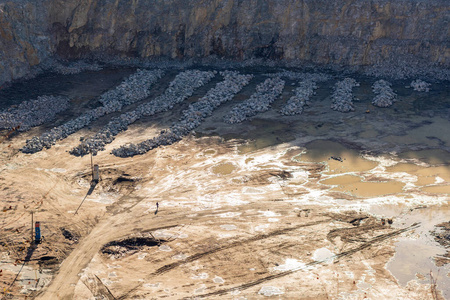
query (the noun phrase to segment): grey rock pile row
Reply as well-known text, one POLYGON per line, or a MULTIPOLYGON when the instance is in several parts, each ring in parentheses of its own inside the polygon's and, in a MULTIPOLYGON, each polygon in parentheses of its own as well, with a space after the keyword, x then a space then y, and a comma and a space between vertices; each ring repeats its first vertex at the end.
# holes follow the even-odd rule
POLYGON ((285 81, 278 77, 274 78, 269 78, 267 79, 256 87, 256 92, 250 98, 243 102, 233 107, 231 111, 226 115, 224 117, 224 122, 231 124, 238 123, 242 122, 250 117, 254 116, 259 113, 269 110, 271 104, 282 92, 284 88, 285 81))
POLYGON ((424 92, 429 92, 430 89, 428 88, 432 85, 431 84, 419 79, 418 79, 411 82, 411 86, 415 91, 424 92))
POLYGON ((282 108, 280 111, 280 113, 287 116, 300 114, 303 112, 303 108, 308 102, 310 97, 315 94, 314 90, 318 88, 314 80, 305 80, 300 82, 299 87, 295 89, 294 94, 282 108))
POLYGON ((98 71, 103 69, 100 65, 94 63, 92 64, 82 61, 75 61, 77 62, 72 62, 67 64, 63 64, 58 62, 53 64, 51 68, 51 70, 55 72, 63 75, 67 75, 76 74, 86 71, 98 71))
POLYGON ((26 145, 20 150, 25 153, 35 153, 40 151, 44 148, 49 148, 56 143, 56 141, 61 140, 90 124, 93 121, 107 114, 121 110, 123 106, 143 99, 149 95, 148 89, 163 75, 162 71, 158 70, 139 70, 129 77, 116 88, 107 92, 101 96, 102 106, 91 110, 70 121, 43 134, 39 137, 36 136, 27 141, 26 145), (132 91, 136 91, 135 95, 132 91))
POLYGON ((164 71, 158 69, 154 70, 142 70, 138 69, 137 72, 131 75, 124 81, 114 89, 108 91, 101 95, 99 101, 106 107, 117 107, 116 111, 119 111, 122 107, 147 98, 151 93, 150 87, 156 83, 164 74, 164 71))
POLYGON ((128 126, 144 116, 149 116, 172 109, 173 106, 183 101, 192 95, 194 90, 202 86, 210 81, 215 76, 214 72, 209 71, 207 72, 195 70, 191 70, 180 73, 176 76, 164 93, 152 101, 142 104, 132 111, 123 114, 111 121, 92 137, 85 140, 79 145, 70 151, 71 155, 82 156, 91 153, 95 154, 99 151, 102 151, 106 145, 112 142, 117 134, 128 129, 128 126))
POLYGON ((345 78, 345 79, 336 83, 334 87, 334 91, 331 97, 332 101, 331 109, 341 112, 347 112, 354 111, 353 103, 354 97, 352 91, 353 87, 359 86, 359 83, 355 80, 351 78, 345 78))
POLYGON ((300 80, 302 81, 307 80, 311 80, 317 82, 323 82, 328 80, 331 79, 331 76, 327 74, 323 73, 308 73, 289 71, 285 70, 285 71, 274 73, 265 74, 265 76, 267 76, 273 78, 277 77, 286 78, 292 80, 300 80))
POLYGON ((19 131, 26 131, 33 127, 40 125, 55 118, 56 114, 65 110, 69 107, 69 98, 58 96, 39 96, 37 99, 23 102, 15 107, 11 107, 4 111, 0 112, 0 129, 11 129, 20 125, 19 131))
POLYGON ((113 154, 119 157, 129 157, 143 154, 161 145, 169 145, 180 140, 186 135, 201 124, 205 118, 212 115, 213 111, 223 103, 232 99, 244 86, 248 84, 254 75, 242 75, 234 71, 225 71, 220 73, 224 77, 224 81, 217 84, 216 87, 208 91, 206 95, 183 111, 181 119, 168 130, 163 132, 158 136, 138 144, 132 144, 121 147, 112 151, 113 154))
POLYGON ((397 95, 394 92, 391 87, 390 83, 382 79, 377 81, 373 84, 372 89, 374 93, 376 95, 372 101, 372 104, 379 107, 388 107, 392 105, 396 100, 397 95))

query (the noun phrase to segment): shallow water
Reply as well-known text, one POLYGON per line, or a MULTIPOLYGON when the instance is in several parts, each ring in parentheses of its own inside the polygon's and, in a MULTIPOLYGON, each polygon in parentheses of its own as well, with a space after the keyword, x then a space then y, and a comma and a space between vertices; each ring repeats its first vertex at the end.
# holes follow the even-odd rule
POLYGON ((222 163, 212 167, 211 170, 214 174, 219 175, 228 175, 232 173, 236 168, 236 167, 233 163, 229 162, 225 162, 227 163, 222 163))

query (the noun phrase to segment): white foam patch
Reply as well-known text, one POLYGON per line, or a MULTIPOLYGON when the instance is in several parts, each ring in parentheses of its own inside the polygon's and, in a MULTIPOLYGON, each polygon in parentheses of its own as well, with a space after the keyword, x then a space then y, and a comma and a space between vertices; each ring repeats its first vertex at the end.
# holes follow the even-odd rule
POLYGON ((231 218, 236 217, 241 215, 243 213, 237 212, 229 212, 225 213, 222 213, 218 215, 218 217, 225 218, 231 218))
POLYGON ((446 181, 444 179, 438 176, 436 176, 435 180, 435 184, 445 183, 444 182, 446 181))
POLYGON ((191 279, 207 279, 209 277, 208 273, 199 273, 201 274, 191 276, 191 279))
POLYGON ((326 248, 320 248, 316 250, 315 250, 312 257, 315 261, 329 261, 333 259, 334 255, 331 251, 326 248))
POLYGON ((259 290, 258 294, 263 295, 268 297, 273 296, 280 295, 284 294, 284 291, 281 289, 277 287, 269 286, 264 286, 259 290))
POLYGON ((265 231, 265 229, 266 229, 271 225, 267 224, 261 224, 263 225, 259 225, 254 228, 255 231, 265 231))
POLYGON ((243 189, 243 193, 248 194, 263 194, 266 192, 262 189, 260 189, 252 187, 244 187, 243 189))
POLYGON ((186 255, 182 253, 178 254, 172 257, 172 259, 177 260, 183 260, 187 258, 187 255, 186 255))
POLYGON ((269 217, 268 222, 279 222, 279 219, 277 218, 270 218, 269 217))
POLYGON ((213 280, 214 283, 218 283, 221 284, 225 283, 225 280, 223 278, 216 276, 215 277, 213 280))
POLYGON ((169 252, 173 250, 167 245, 161 245, 160 247, 159 245, 159 249, 160 251, 169 252))
POLYGON ((62 168, 53 168, 51 169, 50 169, 45 170, 51 172, 56 173, 66 173, 67 171, 66 169, 62 168))
POLYGON ((295 259, 289 258, 287 259, 286 259, 284 264, 277 266, 272 269, 275 271, 288 271, 297 269, 301 269, 306 268, 306 264, 295 259))
POLYGON ((115 202, 119 197, 117 194, 109 193, 102 193, 95 197, 90 197, 88 196, 86 200, 93 202, 105 204, 111 204, 115 202))
POLYGON ((227 230, 235 230, 238 228, 234 225, 232 224, 229 224, 225 225, 220 225, 221 228, 227 230))
POLYGON ((138 259, 141 260, 142 260, 149 254, 145 253, 139 253, 138 255, 138 259))
POLYGON ((198 289, 194 290, 194 293, 198 294, 199 293, 203 293, 205 291, 206 287, 205 283, 204 285, 203 283, 198 289))
POLYGON ((276 217, 281 216, 280 214, 270 211, 257 211, 260 213, 265 217, 276 217))
POLYGON ((160 283, 156 283, 152 284, 151 283, 150 283, 143 284, 143 287, 148 288, 158 288, 160 285, 160 283))

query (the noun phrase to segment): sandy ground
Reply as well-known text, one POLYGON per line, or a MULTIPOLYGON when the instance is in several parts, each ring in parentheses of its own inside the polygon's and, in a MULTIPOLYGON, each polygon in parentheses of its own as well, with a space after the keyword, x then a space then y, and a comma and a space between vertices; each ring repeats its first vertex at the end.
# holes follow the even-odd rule
MULTIPOLYGON (((84 136, 92 134, 107 118, 57 143, 54 147, 32 155, 18 152, 27 138, 42 131, 44 127, 13 136, 1 145, 0 191, 3 207, 2 218, 0 284, 4 299, 157 299, 161 298, 256 299, 269 297, 287 299, 450 299, 450 270, 445 247, 437 243, 431 233, 437 224, 449 221, 448 209, 450 174, 447 134, 441 132, 450 122, 442 116, 415 116, 413 125, 378 112, 350 115, 333 112, 321 113, 329 104, 325 102, 307 112, 303 121, 290 117, 282 121, 273 109, 260 118, 237 125, 226 125, 220 120, 233 103, 223 106, 192 135, 173 145, 156 149, 142 156, 121 159, 108 154, 112 149, 128 142, 136 142, 153 136, 176 120, 182 107, 132 125, 93 160, 100 166, 101 181, 91 190, 90 157, 73 157, 68 152, 84 136), (40 220, 43 242, 30 247, 31 211, 35 222, 40 220), (370 153, 360 147, 361 142, 375 151, 370 153), (391 124, 382 132, 378 130, 381 124, 391 124), (436 138, 442 142, 439 147, 435 146, 436 138), (430 276, 438 285, 430 284, 430 276), (381 151, 388 144, 390 151, 381 151), (440 267, 434 262, 440 258, 440 267), (435 139, 427 138, 432 133, 435 139)), ((251 91, 251 86, 235 98, 234 102, 242 101, 251 91)), ((287 87, 282 101, 288 100, 290 91, 287 87)), ((202 93, 214 85, 214 81, 198 93, 202 93)))

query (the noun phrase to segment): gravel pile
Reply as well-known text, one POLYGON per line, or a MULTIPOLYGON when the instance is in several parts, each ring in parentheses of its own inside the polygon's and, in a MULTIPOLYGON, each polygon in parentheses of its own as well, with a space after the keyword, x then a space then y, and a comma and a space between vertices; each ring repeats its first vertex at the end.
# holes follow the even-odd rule
POLYGON ((63 75, 67 75, 76 74, 86 71, 97 71, 102 70, 101 66, 95 63, 91 64, 83 61, 75 61, 77 62, 73 62, 65 64, 59 62, 55 63, 54 64, 51 68, 51 70, 55 72, 63 75))
POLYGON ((280 111, 281 114, 288 116, 300 114, 303 112, 303 106, 307 105, 310 97, 315 94, 314 90, 318 88, 314 80, 304 80, 299 83, 299 87, 295 89, 294 94, 287 102, 280 111))
POLYGON ((285 83, 281 78, 277 77, 275 78, 268 78, 262 83, 257 86, 256 91, 250 98, 243 102, 233 107, 231 111, 226 115, 224 117, 224 122, 230 124, 239 123, 244 121, 250 117, 254 116, 259 113, 269 110, 271 103, 282 93, 285 83))
POLYGON ((382 79, 377 81, 373 84, 372 89, 374 93, 376 95, 372 101, 372 104, 379 107, 388 107, 392 105, 396 100, 397 95, 394 92, 391 87, 390 83, 382 79))
POLYGON ((81 144, 71 150, 70 154, 77 156, 83 156, 91 152, 95 154, 99 151, 103 151, 105 146, 114 140, 116 135, 123 131, 127 130, 128 126, 144 116, 150 116, 158 113, 167 111, 173 108, 177 104, 192 96, 194 90, 202 86, 210 81, 215 76, 215 72, 207 71, 190 70, 178 74, 163 94, 159 96, 152 101, 142 104, 132 111, 123 114, 118 117, 113 119, 96 134, 94 136, 84 140, 81 144))
POLYGON ((65 110, 69 107, 69 98, 58 96, 39 96, 37 99, 23 102, 16 106, 11 107, 4 111, 0 112, 0 129, 11 129, 20 125, 19 131, 26 131, 33 127, 37 126, 54 119, 57 114, 65 110))
POLYGON ((309 80, 317 82, 322 82, 331 79, 331 76, 327 74, 321 73, 309 73, 297 72, 285 70, 285 71, 274 73, 270 73, 264 74, 265 76, 273 78, 277 77, 286 78, 292 80, 299 80, 303 81, 305 80, 309 80))
POLYGON ((351 78, 345 78, 345 79, 336 83, 334 87, 334 91, 331 97, 332 101, 331 109, 341 112, 347 112, 354 111, 353 103, 354 97, 352 91, 353 87, 359 86, 359 83, 355 80, 351 78))
POLYGON ((134 144, 126 145, 112 151, 115 156, 122 157, 128 157, 143 154, 161 145, 169 145, 179 140, 201 124, 205 118, 212 115, 213 111, 223 103, 232 99, 244 86, 248 84, 253 77, 252 75, 242 75, 234 71, 225 71, 220 73, 225 79, 216 85, 216 87, 208 91, 206 95, 183 111, 181 119, 168 130, 163 132, 158 136, 138 144, 134 144))
POLYGON ((61 140, 90 124, 93 121, 107 114, 121 110, 123 106, 143 99, 149 95, 148 89, 162 76, 163 72, 160 70, 139 70, 125 80, 116 88, 105 93, 101 98, 102 106, 91 110, 70 121, 43 134, 40 137, 36 136, 27 141, 26 145, 20 150, 25 153, 35 153, 40 151, 44 148, 49 148, 56 143, 56 141, 61 140))
POLYGON ((415 91, 424 92, 429 92, 430 89, 428 88, 432 85, 431 84, 419 79, 412 81, 410 85, 415 91))

